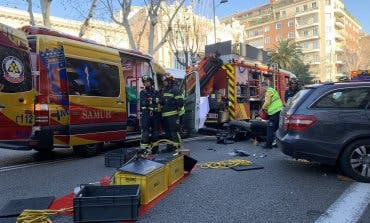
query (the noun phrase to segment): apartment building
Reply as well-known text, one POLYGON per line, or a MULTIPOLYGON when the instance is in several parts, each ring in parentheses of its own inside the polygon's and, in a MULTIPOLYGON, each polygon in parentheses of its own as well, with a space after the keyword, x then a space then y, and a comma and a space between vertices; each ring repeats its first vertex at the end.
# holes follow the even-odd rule
POLYGON ((224 19, 224 23, 232 18, 237 20, 246 27, 245 31, 246 35, 245 42, 253 46, 267 50, 272 49, 281 39, 291 39, 300 45, 304 54, 303 61, 310 66, 310 70, 316 80, 325 81, 334 81, 341 75, 349 74, 351 69, 347 56, 357 49, 359 36, 361 30, 361 26, 357 20, 346 9, 342 0, 270 0, 270 3, 251 10, 241 12, 224 19))

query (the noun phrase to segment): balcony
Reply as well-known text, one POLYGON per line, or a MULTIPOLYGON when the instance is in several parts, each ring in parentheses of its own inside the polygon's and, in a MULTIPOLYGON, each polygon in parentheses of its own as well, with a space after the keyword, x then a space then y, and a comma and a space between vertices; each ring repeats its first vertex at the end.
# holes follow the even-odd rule
POLYGON ((311 8, 311 10, 301 12, 296 14, 295 16, 296 18, 303 17, 309 15, 314 14, 319 12, 318 8, 311 8))
POLYGON ((344 63, 342 60, 338 59, 335 61, 335 63, 337 66, 341 66, 345 64, 344 63))
POLYGON ((342 46, 336 46, 335 51, 340 53, 344 52, 344 50, 342 46))
POLYGON ((296 30, 304 29, 307 28, 317 26, 319 26, 319 23, 315 22, 316 23, 309 23, 303 24, 299 24, 296 26, 296 30))
POLYGON ((344 41, 345 39, 345 38, 342 32, 336 32, 335 35, 335 39, 338 41, 344 41))
POLYGON ((305 54, 309 53, 320 52, 320 51, 319 47, 318 49, 308 48, 310 49, 302 49, 302 53, 305 54))
POLYGON ((340 18, 345 16, 345 14, 343 10, 339 8, 335 8, 334 10, 334 14, 335 16, 340 18))
POLYGON ((260 34, 256 36, 246 37, 246 40, 253 40, 261 38, 263 38, 263 34, 260 34))
POLYGON ((296 42, 301 42, 310 40, 315 39, 319 39, 319 36, 318 35, 302 36, 297 35, 296 38, 296 42))
POLYGON ((341 21, 336 21, 335 23, 335 27, 339 29, 343 29, 345 27, 343 22, 341 21))

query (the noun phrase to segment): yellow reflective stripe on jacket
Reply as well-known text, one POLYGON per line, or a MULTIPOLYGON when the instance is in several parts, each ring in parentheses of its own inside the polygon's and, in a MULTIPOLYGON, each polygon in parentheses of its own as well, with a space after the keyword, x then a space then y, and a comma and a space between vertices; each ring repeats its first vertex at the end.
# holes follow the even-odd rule
POLYGON ((175 109, 174 111, 171 111, 162 113, 162 116, 165 117, 175 115, 179 114, 178 113, 175 109))
POLYGON ((179 112, 179 116, 181 116, 185 114, 185 108, 183 105, 179 112))
POLYGON ((184 99, 184 96, 182 95, 178 95, 174 97, 176 98, 174 99, 184 99))
POLYGON ((164 93, 163 96, 166 97, 174 97, 174 94, 170 93, 164 93))
POLYGON ((159 98, 155 98, 156 103, 159 103, 159 98))
POLYGON ((282 110, 283 108, 283 104, 278 93, 275 89, 271 88, 268 88, 267 91, 272 95, 271 100, 271 102, 269 106, 268 104, 267 111, 269 115, 273 115, 282 110))

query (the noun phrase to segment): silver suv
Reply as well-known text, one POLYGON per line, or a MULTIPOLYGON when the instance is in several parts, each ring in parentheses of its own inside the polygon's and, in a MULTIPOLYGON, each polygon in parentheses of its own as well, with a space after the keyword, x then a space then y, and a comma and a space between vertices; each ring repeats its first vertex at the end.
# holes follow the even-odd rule
POLYGON ((277 142, 279 147, 283 153, 297 159, 304 159, 331 165, 339 165, 343 172, 347 175, 357 180, 365 182, 370 182, 370 82, 347 82, 345 83, 329 83, 307 86, 291 99, 281 113, 280 120, 280 124, 277 134, 277 142))

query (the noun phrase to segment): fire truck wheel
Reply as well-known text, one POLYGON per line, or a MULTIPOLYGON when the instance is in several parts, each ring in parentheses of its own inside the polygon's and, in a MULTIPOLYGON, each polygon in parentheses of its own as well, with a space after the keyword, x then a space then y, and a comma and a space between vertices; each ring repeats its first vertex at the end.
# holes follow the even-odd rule
POLYGON ((95 143, 97 144, 92 144, 84 145, 74 146, 73 149, 75 153, 79 156, 84 157, 90 157, 98 155, 100 153, 103 146, 103 143, 95 143))

